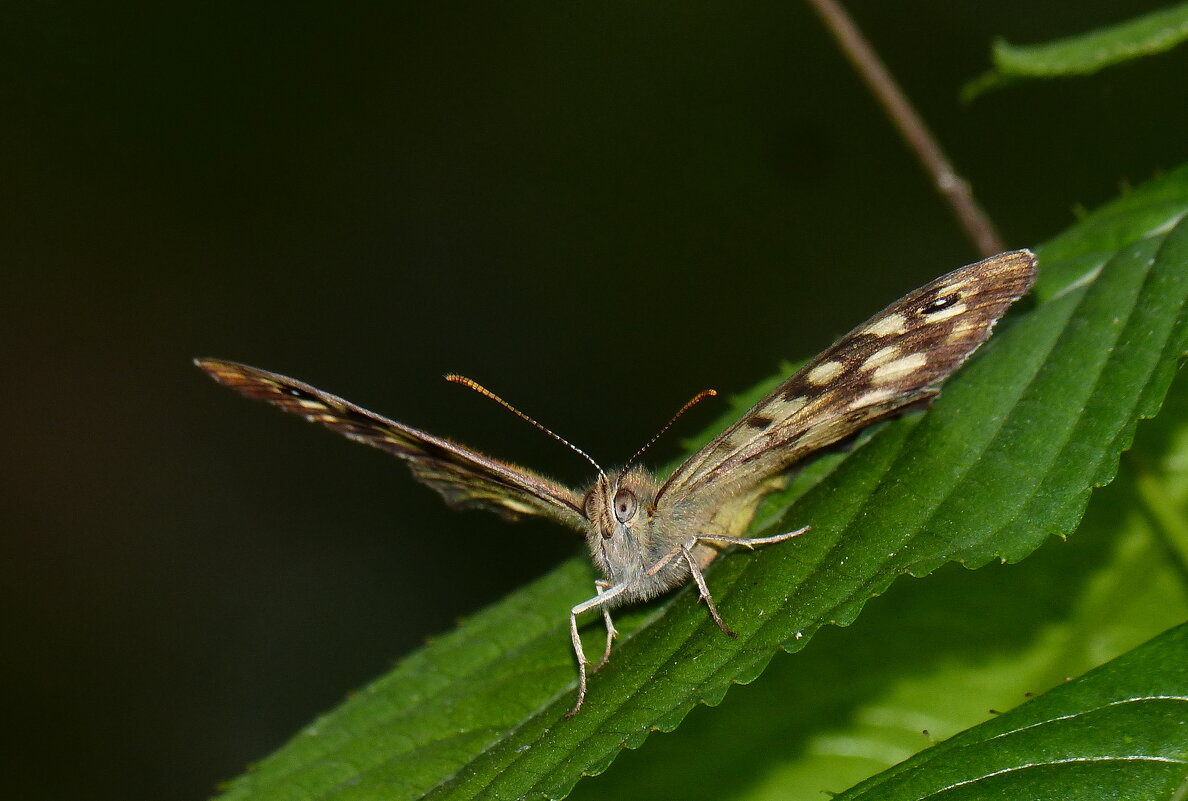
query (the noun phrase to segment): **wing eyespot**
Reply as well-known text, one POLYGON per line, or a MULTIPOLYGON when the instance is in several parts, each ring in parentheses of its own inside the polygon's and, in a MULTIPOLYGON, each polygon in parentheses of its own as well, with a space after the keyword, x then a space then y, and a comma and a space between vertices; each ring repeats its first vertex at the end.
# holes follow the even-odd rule
POLYGON ((918 313, 925 315, 934 314, 949 308, 958 303, 961 299, 961 294, 956 292, 949 295, 933 299, 919 308, 918 313))

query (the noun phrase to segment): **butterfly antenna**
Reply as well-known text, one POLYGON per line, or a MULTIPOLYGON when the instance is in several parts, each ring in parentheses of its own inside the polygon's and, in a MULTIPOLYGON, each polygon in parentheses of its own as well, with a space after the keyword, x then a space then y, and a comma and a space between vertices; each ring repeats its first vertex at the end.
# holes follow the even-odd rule
POLYGON ((622 469, 624 473, 657 441, 666 433, 681 416, 698 403, 709 397, 716 396, 717 392, 712 389, 707 389, 700 392, 682 406, 676 413, 652 438, 631 457, 622 469))
POLYGON ((597 470, 600 475, 605 475, 604 471, 592 457, 584 451, 563 438, 532 418, 516 408, 496 394, 469 378, 456 374, 444 375, 445 381, 466 386, 498 404, 570 449, 584 458, 597 470))

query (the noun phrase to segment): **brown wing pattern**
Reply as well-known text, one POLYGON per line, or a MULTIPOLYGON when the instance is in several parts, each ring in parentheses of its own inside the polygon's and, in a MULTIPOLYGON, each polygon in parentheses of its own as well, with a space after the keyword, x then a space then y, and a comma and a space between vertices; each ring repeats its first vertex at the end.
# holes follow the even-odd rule
POLYGON ((213 359, 199 359, 194 362, 217 381, 252 399, 265 401, 285 411, 324 425, 349 438, 394 454, 406 462, 416 478, 441 494, 452 506, 485 508, 508 517, 530 514, 545 516, 582 530, 585 522, 580 499, 572 490, 518 466, 489 457, 445 439, 434 436, 383 417, 295 379, 237 363, 213 359))
POLYGON ((783 471, 810 452, 839 441, 859 429, 938 392, 937 385, 953 372, 988 338, 995 323, 1013 302, 1026 293, 1035 279, 1035 256, 1021 249, 1001 254, 951 272, 909 294, 861 325, 790 378, 676 470, 663 485, 657 497, 656 508, 737 483, 750 483, 783 471))

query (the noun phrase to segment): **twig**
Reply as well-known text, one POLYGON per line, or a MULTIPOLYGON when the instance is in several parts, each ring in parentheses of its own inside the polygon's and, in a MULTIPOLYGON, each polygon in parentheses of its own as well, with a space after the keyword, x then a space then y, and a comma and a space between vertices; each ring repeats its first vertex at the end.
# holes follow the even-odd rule
POLYGON ((822 18, 837 40, 841 48, 887 113, 932 180, 935 187, 948 204, 978 251, 985 257, 1004 251, 1005 247, 991 220, 974 198, 969 184, 957 174, 939 144, 846 11, 834 0, 807 0, 822 18))

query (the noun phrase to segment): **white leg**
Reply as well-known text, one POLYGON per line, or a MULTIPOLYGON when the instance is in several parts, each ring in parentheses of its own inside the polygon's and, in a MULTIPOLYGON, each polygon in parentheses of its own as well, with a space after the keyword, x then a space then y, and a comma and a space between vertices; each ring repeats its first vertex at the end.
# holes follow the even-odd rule
MULTIPOLYGON (((609 660, 614 638, 619 634, 613 623, 608 606, 602 605, 601 610, 606 630, 606 642, 603 656, 599 662, 594 668, 594 672, 599 671, 609 660)), ((597 593, 600 597, 606 589, 607 591, 612 585, 608 582, 601 580, 596 580, 595 583, 597 593)))
MULTIPOLYGON (((798 530, 774 536, 755 538, 704 536, 695 537, 688 543, 672 550, 645 571, 648 576, 655 575, 679 556, 684 559, 698 588, 700 596, 705 602, 713 619, 722 631, 732 637, 738 637, 723 621, 710 594, 704 577, 690 549, 699 542, 738 545, 749 548, 781 542, 790 539, 808 531, 810 527, 806 526, 798 530)), ((599 669, 608 661, 613 640, 617 633, 609 614, 609 603, 627 590, 627 584, 612 585, 603 581, 596 581, 597 596, 571 608, 570 617, 571 640, 579 668, 578 697, 573 708, 566 714, 566 718, 572 717, 580 710, 586 697, 588 680, 587 662, 578 629, 578 616, 596 608, 601 610, 607 630, 606 648, 602 659, 594 669, 599 669)))
POLYGON ((645 575, 650 576, 654 576, 669 564, 673 559, 679 557, 681 552, 679 547, 672 550, 652 565, 645 571, 645 575))
POLYGON ((574 706, 566 715, 566 719, 574 716, 580 709, 584 702, 587 690, 587 663, 578 630, 578 616, 595 608, 604 608, 612 600, 623 593, 627 588, 627 584, 618 584, 601 591, 594 597, 572 608, 570 614, 571 640, 578 663, 579 671, 579 679, 578 696, 574 706))
POLYGON ((724 633, 733 638, 737 638, 737 634, 730 629, 723 621, 710 594, 703 575, 688 546, 681 546, 681 552, 690 570, 692 576, 698 588, 701 599, 705 602, 713 620, 724 633))
POLYGON ((744 538, 706 535, 695 537, 694 544, 698 541, 719 544, 729 544, 742 546, 752 550, 758 546, 773 544, 789 540, 810 530, 812 526, 805 526, 800 529, 785 533, 766 537, 750 538, 744 538))
POLYGON ((809 525, 800 529, 774 536, 755 538, 745 538, 707 535, 695 537, 688 543, 668 553, 647 571, 648 575, 653 575, 659 571, 678 555, 683 557, 698 588, 700 597, 705 602, 713 620, 724 633, 735 638, 739 636, 729 628, 722 619, 691 549, 700 542, 739 545, 753 550, 756 547, 785 541, 811 530, 809 525))

